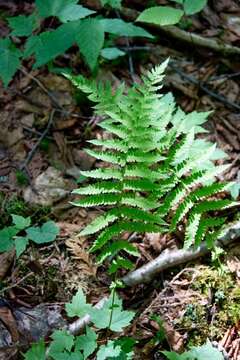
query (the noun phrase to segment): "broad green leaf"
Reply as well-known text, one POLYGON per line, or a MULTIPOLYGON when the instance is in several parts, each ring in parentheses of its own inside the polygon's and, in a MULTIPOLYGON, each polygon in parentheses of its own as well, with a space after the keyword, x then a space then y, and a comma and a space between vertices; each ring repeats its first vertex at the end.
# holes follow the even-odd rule
POLYGON ((153 38, 153 36, 148 32, 140 27, 128 22, 126 22, 120 19, 101 19, 103 20, 99 20, 103 26, 104 27, 104 31, 112 34, 121 36, 138 37, 142 37, 153 38))
POLYGON ((104 58, 108 60, 112 60, 118 58, 118 57, 126 55, 127 54, 123 51, 115 47, 105 48, 101 50, 101 56, 104 58))
POLYGON ((26 237, 18 237, 18 235, 15 239, 15 243, 16 253, 17 258, 21 256, 21 254, 25 251, 27 246, 29 242, 29 239, 26 237))
POLYGON ((214 348, 209 340, 208 340, 206 344, 203 345, 198 347, 194 347, 188 352, 189 356, 189 359, 204 360, 208 359, 215 360, 224 360, 224 356, 223 355, 218 349, 214 348))
POLYGON ((240 190, 240 183, 236 182, 232 184, 229 190, 231 194, 232 198, 236 200, 239 196, 240 190))
POLYGON ((60 12, 67 8, 70 5, 76 4, 78 1, 79 0, 36 0, 35 3, 41 17, 46 18, 50 16, 58 16, 60 12))
POLYGON ((12 30, 11 35, 14 36, 27 36, 31 35, 34 30, 39 26, 39 21, 37 18, 35 13, 32 13, 34 14, 28 16, 22 15, 17 16, 15 17, 11 17, 7 19, 10 26, 12 30))
POLYGON ((74 4, 70 4, 63 9, 59 12, 58 17, 63 23, 70 21, 73 21, 85 18, 86 17, 95 13, 95 11, 91 10, 80 5, 76 4, 72 3, 74 4))
POLYGON ((92 329, 87 326, 86 327, 86 334, 77 337, 75 343, 75 350, 79 350, 83 351, 84 357, 86 359, 96 350, 97 346, 97 335, 92 329))
POLYGON ((44 32, 37 36, 30 37, 26 43, 26 47, 24 53, 25 57, 35 54, 36 62, 34 65, 34 69, 45 64, 54 59, 58 56, 62 54, 67 50, 74 44, 77 26, 76 22, 70 22, 59 26, 56 30, 48 31, 44 32))
POLYGON ((45 345, 44 340, 42 340, 37 343, 32 345, 31 349, 27 351, 28 352, 24 354, 24 359, 27 360, 44 360, 46 359, 45 352, 45 345))
POLYGON ((113 301, 113 294, 111 294, 110 298, 105 302, 104 306, 100 309, 92 308, 90 312, 91 319, 97 328, 102 329, 109 327, 113 332, 119 332, 123 330, 123 328, 129 325, 135 314, 131 311, 127 311, 123 310, 122 305, 122 300, 115 294, 114 304, 113 301), (111 324, 110 322, 111 319, 111 324), (110 328, 109 326, 110 323, 110 328))
POLYGON ((86 303, 86 298, 82 290, 83 289, 79 289, 76 294, 77 295, 73 296, 71 303, 67 303, 65 306, 65 307, 67 314, 69 317, 73 317, 78 316, 76 317, 81 317, 89 313, 89 312, 92 308, 92 306, 91 305, 86 303))
POLYGON ((74 336, 69 333, 65 330, 56 330, 51 336, 51 337, 53 340, 53 341, 50 346, 49 351, 49 355, 53 357, 55 359, 59 359, 59 358, 58 354, 65 350, 70 351, 71 351, 74 344, 74 336))
POLYGON ((5 87, 8 85, 20 65, 20 59, 22 55, 21 51, 15 47, 15 46, 12 41, 8 38, 3 38, 5 39, 0 39, 0 77, 2 80, 5 87))
POLYGON ((173 25, 179 22, 184 13, 183 12, 182 10, 177 9, 166 6, 155 6, 157 7, 152 7, 145 10, 139 15, 136 21, 138 21, 155 24, 160 26, 173 25))
POLYGON ((207 4, 207 0, 184 0, 184 5, 183 3, 184 10, 187 15, 192 15, 196 13, 201 11, 206 5, 207 4))
POLYGON ((82 354, 83 353, 77 352, 70 352, 64 351, 62 352, 51 352, 51 359, 53 358, 55 360, 85 360, 85 359, 82 354))
POLYGON ((118 344, 116 347, 114 341, 110 340, 106 345, 101 345, 97 353, 97 360, 104 360, 112 358, 116 358, 121 352, 121 348, 118 344))
POLYGON ((192 360, 194 359, 190 359, 188 355, 184 354, 178 354, 175 352, 165 351, 161 352, 165 355, 168 360, 192 360))
POLYGON ((99 55, 104 43, 104 28, 102 24, 99 20, 95 19, 86 19, 81 22, 78 28, 78 33, 76 36, 76 41, 79 47, 80 51, 91 70, 93 70, 96 66, 99 55))
POLYGON ((54 241, 59 232, 59 228, 58 227, 55 223, 54 221, 49 221, 45 223, 40 227, 31 227, 26 230, 28 236, 30 240, 31 240, 38 244, 46 243, 54 241))
POLYGON ((8 251, 12 249, 14 245, 13 237, 18 233, 18 229, 15 228, 17 227, 11 226, 9 227, 5 227, 4 229, 0 230, 0 252, 3 252, 8 251))
POLYGON ((12 218, 12 220, 14 224, 18 230, 22 230, 30 226, 31 224, 31 218, 29 217, 25 218, 21 216, 13 214, 11 214, 12 218))
POLYGON ((113 8, 120 9, 121 7, 122 0, 100 0, 102 5, 103 6, 108 5, 113 8))

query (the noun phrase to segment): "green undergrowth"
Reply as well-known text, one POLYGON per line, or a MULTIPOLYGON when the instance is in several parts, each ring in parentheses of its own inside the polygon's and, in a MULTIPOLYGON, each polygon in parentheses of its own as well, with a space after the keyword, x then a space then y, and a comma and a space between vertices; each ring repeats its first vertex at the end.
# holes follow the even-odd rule
POLYGON ((240 319, 240 287, 235 278, 234 274, 227 272, 221 273, 216 269, 206 267, 200 270, 200 274, 195 280, 191 288, 201 294, 203 301, 197 300, 189 304, 185 307, 184 316, 180 319, 176 321, 176 328, 187 331, 188 335, 188 346, 193 346, 200 345, 208 339, 219 341, 224 335, 229 328, 237 324, 240 319))
POLYGON ((35 205, 30 205, 25 202, 24 199, 17 195, 13 195, 5 200, 4 193, 0 194, 0 229, 7 225, 10 225, 12 220, 11 214, 15 214, 21 216, 26 217, 30 216, 33 224, 40 221, 47 221, 52 218, 51 211, 51 207, 47 206, 35 205))

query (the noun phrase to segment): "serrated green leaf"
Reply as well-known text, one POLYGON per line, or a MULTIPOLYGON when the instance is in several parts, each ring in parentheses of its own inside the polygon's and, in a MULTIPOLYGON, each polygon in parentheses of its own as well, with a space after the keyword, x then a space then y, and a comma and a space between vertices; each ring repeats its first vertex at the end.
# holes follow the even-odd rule
POLYGON ((188 0, 184 0, 183 6, 185 11, 186 15, 192 15, 196 13, 201 11, 207 4, 207 0, 194 0, 196 1, 188 0))
POLYGON ((195 240, 199 225, 201 218, 201 214, 197 213, 194 213, 190 215, 188 224, 187 224, 184 243, 184 248, 187 249, 193 244, 195 243, 195 240))
POLYGON ((37 343, 32 345, 31 349, 28 350, 24 355, 24 359, 27 360, 45 360, 46 358, 45 351, 45 345, 44 340, 42 340, 37 343))
POLYGON ((121 50, 116 47, 109 47, 101 50, 101 56, 106 59, 109 60, 113 60, 118 58, 119 57, 126 55, 126 53, 125 52, 121 50))
POLYGON ((93 207, 101 205, 113 205, 118 203, 121 199, 121 195, 119 194, 114 194, 110 193, 112 194, 105 194, 91 195, 91 196, 80 199, 74 202, 72 202, 73 205, 83 207, 93 207))
POLYGON ((152 7, 145 10, 139 15, 136 21, 146 22, 163 26, 169 25, 173 25, 179 22, 184 13, 183 12, 182 10, 177 9, 166 6, 155 6, 157 7, 152 7))
POLYGON ((111 340, 110 339, 106 345, 101 345, 97 353, 97 360, 104 360, 112 358, 115 358, 120 355, 121 351, 121 348, 118 344, 116 347, 114 341, 111 340))
POLYGON ((95 233, 101 230, 117 219, 117 216, 112 213, 110 212, 98 217, 94 220, 80 232, 80 235, 83 236, 90 235, 95 233))
POLYGON ((117 272, 119 270, 117 269, 121 269, 132 270, 134 268, 134 264, 129 260, 119 256, 115 259, 113 259, 110 265, 108 270, 109 274, 113 274, 117 272))
POLYGON ((120 193, 121 191, 121 187, 119 183, 120 182, 112 181, 114 182, 106 181, 101 181, 103 182, 98 182, 88 186, 76 189, 72 191, 73 194, 86 195, 94 195, 107 193, 120 193))
POLYGON ((104 43, 104 28, 102 24, 99 20, 95 19, 85 19, 87 20, 82 20, 78 28, 78 33, 76 37, 76 41, 79 47, 80 51, 91 70, 93 70, 96 66, 99 55, 104 43))
POLYGON ((61 22, 65 23, 69 21, 73 21, 85 18, 86 17, 95 13, 97 13, 94 11, 89 9, 82 6, 78 4, 76 4, 77 1, 74 2, 76 3, 69 4, 60 11, 59 11, 58 15, 57 15, 61 22))
POLYGON ((35 13, 31 15, 27 16, 23 15, 19 15, 15 17, 11 17, 7 19, 10 26, 12 30, 11 35, 14 36, 27 36, 31 35, 34 30, 39 26, 39 21, 35 13))
POLYGON ((25 218, 21 216, 13 214, 11 214, 13 223, 16 227, 18 230, 22 230, 30 226, 31 224, 31 218, 29 217, 25 218))
POLYGON ((133 24, 129 22, 126 22, 120 19, 101 19, 103 20, 99 20, 103 26, 105 32, 120 36, 137 37, 142 37, 153 38, 153 36, 148 32, 140 27, 133 24))
POLYGON ((26 230, 29 239, 38 244, 46 243, 54 241, 59 232, 59 228, 55 223, 54 221, 49 221, 45 223, 40 227, 31 227, 26 230))
POLYGON ((28 237, 20 237, 18 235, 15 239, 15 243, 16 253, 17 258, 21 256, 21 254, 26 250, 27 244, 28 246, 29 241, 28 237))
POLYGON ((111 294, 110 298, 106 301, 101 309, 92 308, 90 313, 91 319, 97 328, 101 329, 108 328, 115 332, 119 332, 123 330, 123 328, 129 325, 134 316, 134 312, 123 310, 122 305, 122 301, 116 293, 113 301, 113 294, 111 294), (111 325, 110 323, 111 319, 111 325), (110 324, 110 328, 109 325, 110 324))
POLYGON ((117 254, 121 251, 123 251, 130 254, 131 255, 135 256, 139 256, 139 253, 136 247, 133 245, 124 240, 117 240, 119 241, 114 241, 112 244, 108 245, 106 249, 103 250, 97 258, 97 260, 100 264, 101 263, 110 256, 114 257, 117 254))
POLYGON ((3 82, 5 87, 8 85, 20 65, 20 59, 22 55, 21 51, 14 46, 13 42, 8 38, 4 38, 6 39, 0 39, 0 77, 3 82))
POLYGON ((35 55, 36 61, 34 65, 34 69, 49 62, 66 51, 75 43, 75 39, 77 26, 76 22, 68 22, 70 23, 63 24, 56 29, 51 31, 44 32, 37 36, 30 37, 27 42, 24 54, 25 58, 33 54, 35 55))
POLYGON ((92 308, 92 306, 91 305, 86 303, 86 298, 82 290, 83 289, 79 289, 76 294, 75 297, 74 295, 71 302, 66 304, 65 307, 67 314, 70 317, 74 317, 76 316, 80 318, 89 313, 89 312, 92 308))
POLYGON ((81 173, 83 176, 97 179, 122 179, 122 174, 120 170, 116 169, 110 169, 103 168, 94 170, 86 171, 81 171, 81 173))
POLYGON ((87 334, 76 337, 75 346, 75 350, 79 351, 79 350, 83 351, 84 359, 86 359, 96 350, 97 346, 97 335, 90 327, 86 326, 86 333, 87 334))
POLYGON ((74 343, 74 336, 65 330, 55 330, 51 336, 52 340, 53 340, 50 346, 49 351, 49 355, 53 357, 54 358, 56 358, 55 354, 59 355, 58 354, 65 350, 70 351, 72 350, 74 343))

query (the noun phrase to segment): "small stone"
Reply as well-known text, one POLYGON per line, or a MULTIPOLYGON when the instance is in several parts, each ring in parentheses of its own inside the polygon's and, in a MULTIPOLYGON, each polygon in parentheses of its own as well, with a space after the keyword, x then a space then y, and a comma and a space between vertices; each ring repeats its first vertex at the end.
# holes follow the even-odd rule
POLYGON ((62 177, 62 173, 58 170, 50 166, 46 171, 41 174, 34 180, 33 185, 33 189, 35 190, 34 192, 30 186, 25 190, 23 195, 26 202, 32 204, 36 204, 46 206, 50 206, 67 196, 69 194, 70 188, 69 182, 62 177))

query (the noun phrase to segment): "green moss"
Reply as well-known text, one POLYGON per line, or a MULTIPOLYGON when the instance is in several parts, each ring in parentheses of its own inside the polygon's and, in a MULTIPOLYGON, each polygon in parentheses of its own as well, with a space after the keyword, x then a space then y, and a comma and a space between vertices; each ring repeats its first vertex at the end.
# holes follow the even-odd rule
POLYGON ((209 338, 212 340, 220 340, 223 336, 228 328, 236 324, 240 319, 240 287, 237 285, 233 274, 229 273, 220 274, 217 270, 209 267, 201 268, 199 275, 192 284, 192 288, 199 293, 205 301, 196 300, 186 306, 183 317, 176 322, 176 328, 188 333, 188 340, 187 347, 199 345, 203 343, 209 338))
POLYGON ((22 198, 15 195, 6 200, 1 193, 0 196, 0 209, 1 207, 0 216, 0 228, 11 224, 12 222, 11 214, 16 214, 25 217, 31 216, 32 224, 41 222, 49 220, 51 212, 51 208, 46 206, 38 206, 40 205, 29 206, 22 198))

